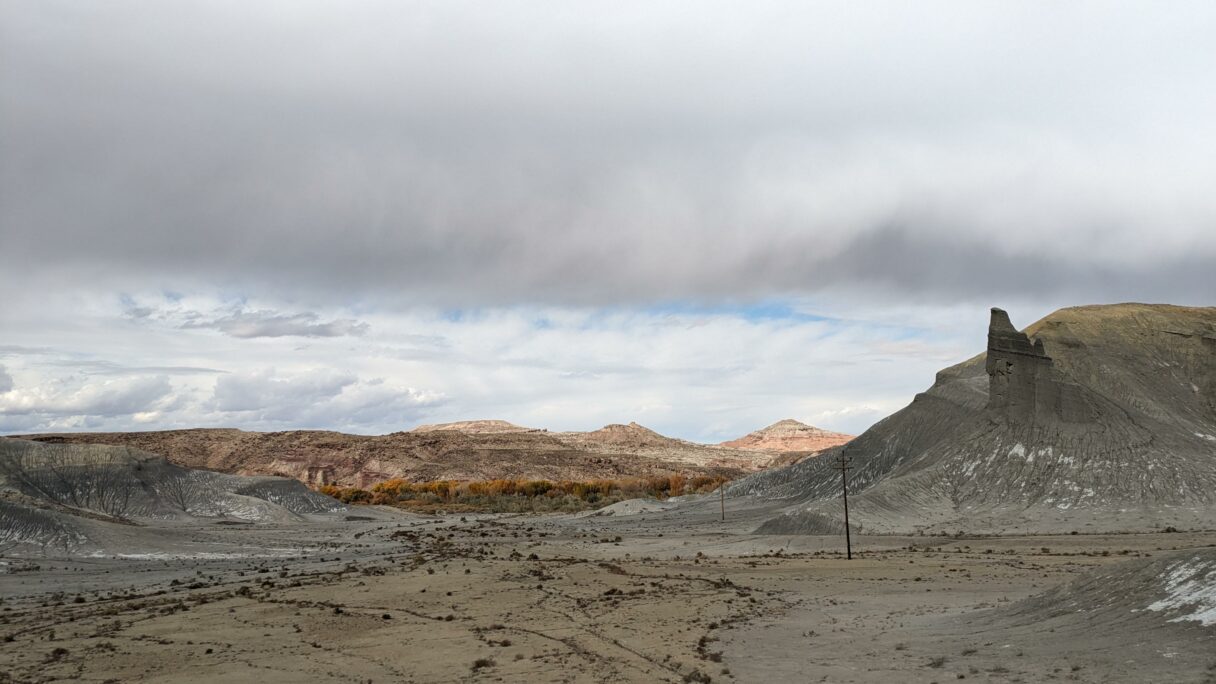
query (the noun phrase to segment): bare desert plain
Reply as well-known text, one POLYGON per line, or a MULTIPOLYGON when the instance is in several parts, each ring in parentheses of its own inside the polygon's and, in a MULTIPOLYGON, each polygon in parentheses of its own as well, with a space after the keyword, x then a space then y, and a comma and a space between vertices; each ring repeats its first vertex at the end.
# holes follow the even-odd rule
POLYGON ((506 2, 387 0, 0 0, 0 684, 77 683, 937 684, 966 683, 1216 684, 1216 1, 1145 2, 506 2))
POLYGON ((1216 681, 1216 638, 1197 622, 1139 619, 1153 614, 1132 589, 1113 580, 1095 598, 1084 580, 1121 563, 1152 565, 1216 546, 1216 533, 1082 534, 1019 537, 867 536, 854 539, 854 558, 846 561, 841 537, 753 535, 744 521, 657 524, 630 516, 420 515, 370 508, 327 523, 266 525, 212 524, 180 526, 163 553, 9 561, 0 577, 1 680, 25 682, 311 681, 414 682, 861 682, 1216 681))

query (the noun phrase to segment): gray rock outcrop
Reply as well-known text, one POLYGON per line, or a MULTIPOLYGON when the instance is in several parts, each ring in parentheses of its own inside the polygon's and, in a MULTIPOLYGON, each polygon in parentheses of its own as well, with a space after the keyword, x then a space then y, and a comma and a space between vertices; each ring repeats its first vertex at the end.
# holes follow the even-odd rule
POLYGON ((1020 532, 1123 531, 1216 526, 1216 308, 1128 304, 1063 309, 1019 332, 1000 308, 992 311, 986 353, 939 372, 935 384, 904 409, 888 417, 845 446, 814 459, 746 478, 729 487, 738 507, 769 508, 775 513, 760 531, 828 531, 826 522, 840 517, 838 453, 852 459, 850 510, 853 524, 866 532, 1020 532))
POLYGON ((46 444, 0 437, 0 551, 39 549, 72 553, 106 537, 113 526, 138 527, 144 522, 171 524, 221 520, 249 522, 283 522, 343 511, 345 507, 336 500, 311 491, 293 479, 270 477, 246 477, 178 467, 160 456, 131 448, 100 445, 46 444))

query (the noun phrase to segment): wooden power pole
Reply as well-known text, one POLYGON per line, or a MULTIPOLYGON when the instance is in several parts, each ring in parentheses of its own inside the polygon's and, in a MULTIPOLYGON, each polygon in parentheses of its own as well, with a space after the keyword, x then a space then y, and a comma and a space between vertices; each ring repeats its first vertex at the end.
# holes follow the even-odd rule
POLYGON ((726 482, 724 482, 719 486, 720 495, 721 517, 721 521, 725 521, 724 495, 725 488, 726 486, 726 482))
POLYGON ((851 559, 851 533, 849 525, 847 491, 847 471, 852 469, 850 458, 846 458, 842 452, 838 459, 836 466, 841 472, 842 478, 842 486, 844 510, 844 521, 846 540, 846 545, 847 559, 851 559))

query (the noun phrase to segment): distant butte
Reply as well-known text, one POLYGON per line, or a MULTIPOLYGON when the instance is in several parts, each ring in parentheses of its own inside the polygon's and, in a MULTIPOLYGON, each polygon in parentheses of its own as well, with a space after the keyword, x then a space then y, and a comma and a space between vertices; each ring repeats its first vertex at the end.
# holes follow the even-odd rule
POLYGON ((794 452, 816 452, 848 443, 854 436, 825 430, 791 419, 785 419, 740 438, 720 443, 720 446, 738 449, 779 453, 794 452))
POLYGON ((475 434, 498 434, 528 432, 540 432, 544 430, 519 426, 504 420, 470 420, 446 423, 421 425, 414 428, 410 432, 421 433, 447 431, 475 434))

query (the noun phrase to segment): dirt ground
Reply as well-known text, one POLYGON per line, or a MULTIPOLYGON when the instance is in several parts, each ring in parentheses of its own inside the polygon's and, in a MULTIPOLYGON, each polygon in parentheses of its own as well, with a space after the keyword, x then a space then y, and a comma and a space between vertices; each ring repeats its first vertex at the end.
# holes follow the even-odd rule
POLYGON ((1186 549, 1216 546, 1216 533, 999 538, 869 537, 854 540, 855 558, 846 561, 838 537, 773 537, 707 530, 644 533, 565 518, 406 515, 396 519, 294 527, 207 527, 190 533, 228 541, 232 553, 27 560, 5 559, 0 580, 0 681, 431 682, 784 682, 1109 681, 1216 682, 1216 628, 1167 625, 1144 633, 1077 621, 1053 623, 1022 619, 1010 607, 1095 567, 1186 549))

